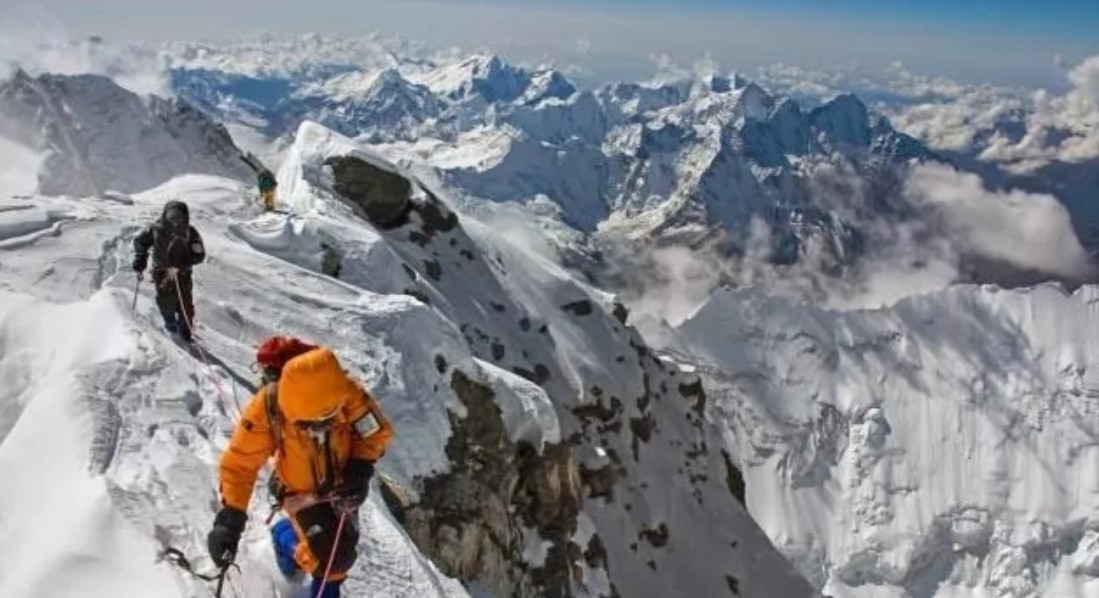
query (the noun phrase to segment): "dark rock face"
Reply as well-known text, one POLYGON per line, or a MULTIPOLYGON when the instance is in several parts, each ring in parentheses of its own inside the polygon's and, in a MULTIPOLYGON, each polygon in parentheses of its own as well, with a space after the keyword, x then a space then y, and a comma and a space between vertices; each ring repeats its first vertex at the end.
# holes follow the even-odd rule
POLYGON ((593 307, 591 302, 587 300, 577 300, 579 301, 572 302, 562 306, 563 310, 576 316, 585 316, 590 315, 593 311, 593 307))
POLYGON ((322 253, 321 262, 321 270, 323 274, 338 278, 342 270, 342 258, 338 249, 326 243, 321 242, 322 253))
POLYGON ((742 472, 734 465, 728 452, 722 449, 722 454, 726 472, 726 484, 730 493, 741 505, 746 507, 746 487, 742 472))
POLYGON ((393 229, 405 223, 411 204, 411 196, 412 186, 409 180, 398 174, 385 170, 353 156, 329 157, 323 164, 332 168, 335 181, 334 189, 355 209, 370 222, 384 229, 393 229))
POLYGON ((468 411, 464 419, 451 414, 452 435, 446 448, 452 471, 424 481, 424 488, 418 505, 396 505, 397 516, 417 546, 446 574, 465 581, 478 580, 496 595, 521 597, 568 596, 578 563, 586 559, 583 550, 570 540, 576 530, 581 503, 581 475, 568 447, 548 444, 540 455, 530 445, 513 443, 509 438, 492 390, 455 369, 450 384, 468 411), (523 561, 522 524, 552 543, 544 563, 536 568, 523 561))

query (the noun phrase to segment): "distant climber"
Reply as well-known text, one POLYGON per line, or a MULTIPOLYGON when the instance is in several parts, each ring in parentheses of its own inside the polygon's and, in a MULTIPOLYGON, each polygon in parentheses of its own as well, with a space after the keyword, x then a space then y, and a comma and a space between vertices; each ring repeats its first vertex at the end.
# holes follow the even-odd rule
POLYGON ((152 279, 156 292, 156 303, 168 330, 188 342, 192 341, 195 313, 192 289, 193 285, 192 268, 205 260, 204 244, 199 232, 189 223, 189 209, 185 202, 173 200, 165 204, 160 218, 138 234, 133 243, 135 255, 132 268, 141 277, 148 265, 150 250, 152 254, 152 279))
POLYGON ((295 338, 278 336, 266 340, 258 349, 257 361, 263 369, 264 385, 246 406, 220 463, 221 507, 208 538, 209 553, 220 568, 233 560, 247 519, 246 512, 259 470, 273 454, 274 470, 270 487, 284 516, 270 529, 279 568, 291 580, 308 573, 312 578, 312 596, 338 598, 342 583, 357 557, 358 508, 365 502, 376 462, 383 454, 394 432, 370 394, 344 371, 332 350, 308 344, 295 338))
POLYGON ((275 208, 275 200, 277 188, 277 181, 273 173, 267 168, 253 155, 249 153, 241 156, 242 160, 256 173, 257 179, 257 186, 264 205, 265 211, 273 211, 275 208))
POLYGON ((257 185, 261 195, 264 205, 265 211, 273 211, 275 208, 275 197, 277 186, 276 180, 270 170, 264 169, 257 176, 257 185))

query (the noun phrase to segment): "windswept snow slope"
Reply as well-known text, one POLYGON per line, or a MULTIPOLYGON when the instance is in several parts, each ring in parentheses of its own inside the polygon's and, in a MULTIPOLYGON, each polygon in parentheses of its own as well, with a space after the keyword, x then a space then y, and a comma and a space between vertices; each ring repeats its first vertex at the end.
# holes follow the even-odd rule
MULTIPOLYGON (((288 332, 327 342, 345 356, 345 364, 372 384, 405 437, 385 461, 385 470, 398 477, 439 466, 446 427, 445 400, 434 393, 417 370, 413 338, 461 363, 470 363, 458 339, 437 316, 410 298, 375 296, 254 251, 231 234, 228 222, 248 215, 239 184, 213 177, 185 177, 132 199, 133 205, 105 199, 68 200, 36 198, 38 204, 67 218, 55 232, 0 251, 2 313, 0 317, 0 377, 5 391, 0 400, 0 469, 16 484, 0 501, 0 521, 6 538, 17 540, 0 570, 0 594, 7 596, 193 596, 204 592, 168 565, 154 562, 163 545, 178 546, 208 571, 204 539, 216 504, 216 461, 230 431, 238 404, 247 398, 254 343, 267 334, 288 332), (130 238, 169 197, 187 197, 197 224, 205 233, 212 259, 198 270, 198 316, 203 348, 211 355, 212 368, 164 335, 147 286, 140 295, 137 313, 131 312, 130 238)), ((364 545, 361 574, 349 585, 352 595, 466 596, 459 584, 440 575, 407 538, 376 494, 363 516, 364 545)), ((257 490, 253 518, 246 535, 241 577, 233 579, 231 596, 271 596, 276 576, 263 524, 265 492, 257 490)))
MULTIPOLYGON (((154 558, 163 545, 177 546, 208 570, 204 541, 216 504, 216 461, 250 385, 254 345, 270 333, 295 334, 333 346, 349 370, 366 381, 396 425, 397 437, 380 466, 417 501, 425 499, 425 483, 467 463, 450 461, 452 433, 474 406, 455 389, 458 373, 490 389, 509 440, 560 455, 580 494, 576 505, 535 504, 533 514, 560 508, 567 528, 552 536, 519 520, 506 523, 526 568, 566 574, 565 585, 578 596, 712 595, 809 596, 809 589, 736 502, 717 429, 699 417, 699 403, 688 372, 647 352, 639 336, 609 313, 609 301, 542 259, 519 252, 467 217, 444 229, 448 211, 418 184, 413 197, 440 211, 421 210, 404 226, 385 231, 366 224, 333 191, 327 156, 353 156, 388 169, 385 162, 326 129, 306 124, 280 172, 282 200, 296 212, 257 216, 246 184, 214 176, 183 176, 138 195, 79 199, 38 197, 3 201, 0 249, 0 469, 18 488, 0 498, 0 530, 15 540, 0 563, 0 594, 16 596, 202 595, 199 585, 154 558), (169 198, 186 198, 211 257, 196 269, 198 334, 210 364, 163 335, 147 284, 131 312, 130 240, 169 198), (335 251, 342 266, 339 280, 323 275, 326 246, 335 251)), ((363 514, 362 556, 347 589, 350 596, 466 596, 468 590, 426 558, 375 490, 363 514)), ((277 577, 265 528, 266 493, 258 488, 230 596, 293 595, 277 577)), ((499 572, 457 570, 470 587, 493 587, 499 572)))
POLYGON ((126 370, 132 346, 127 318, 106 289, 84 301, 63 305, 42 303, 32 296, 0 291, 0 381, 5 395, 0 414, 0 474, 10 483, 0 499, 0 535, 10 544, 0 567, 0 595, 66 597, 132 595, 163 597, 175 595, 171 573, 153 565, 154 543, 121 515, 112 503, 106 479, 89 475, 96 457, 110 452, 112 439, 97 434, 95 422, 116 417, 104 395, 115 390, 119 380, 114 374, 126 370))
POLYGON ((837 313, 751 293, 719 292, 678 328, 679 340, 702 360, 715 418, 725 420, 728 443, 746 471, 749 511, 812 581, 832 596, 1099 597, 1099 344, 1099 289, 1087 286, 1070 295, 1051 284, 1017 292, 966 286, 900 301, 893 309, 837 313))

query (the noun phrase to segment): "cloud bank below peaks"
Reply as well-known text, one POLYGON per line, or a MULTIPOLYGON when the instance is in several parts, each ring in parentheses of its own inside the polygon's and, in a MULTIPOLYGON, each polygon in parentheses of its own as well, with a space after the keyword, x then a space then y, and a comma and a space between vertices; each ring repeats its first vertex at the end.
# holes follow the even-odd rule
POLYGON ((140 94, 172 95, 166 75, 167 63, 158 50, 134 44, 118 44, 96 37, 76 39, 55 19, 43 11, 24 5, 0 7, 0 76, 5 78, 19 68, 33 74, 47 73, 62 74, 97 74, 111 77, 118 85, 140 94))
POLYGON ((1017 171, 1029 171, 1054 161, 1079 162, 1099 158, 1099 55, 1088 58, 1068 71, 1069 90, 1061 95, 1042 89, 1028 93, 989 86, 959 86, 939 99, 917 102, 893 111, 891 117, 899 128, 926 141, 935 148, 974 153, 983 161, 1001 163, 1017 171))
POLYGON ((615 289, 642 321, 678 324, 719 287, 756 288, 764 292, 809 301, 837 309, 858 309, 888 306, 908 296, 938 291, 957 283, 990 283, 1009 288, 1054 280, 1073 286, 1095 280, 1099 272, 1075 235, 1068 213, 1060 202, 1050 196, 1019 191, 999 192, 985 188, 980 178, 938 163, 911 166, 903 175, 888 208, 869 209, 871 197, 868 185, 853 173, 832 166, 813 173, 814 201, 860 231, 866 250, 850 261, 837 260, 833 242, 825 234, 803 238, 797 263, 777 266, 770 258, 772 229, 761 219, 752 220, 743 252, 732 257, 720 249, 721 242, 699 247, 628 246, 603 251, 614 270, 615 289))
POLYGON ((1014 191, 1000 192, 987 190, 977 175, 958 172, 944 165, 928 164, 915 167, 909 175, 905 189, 906 196, 915 206, 927 209, 944 224, 947 235, 962 254, 1012 265, 1020 269, 1045 273, 1071 280, 1090 280, 1096 275, 1095 265, 1076 237, 1068 212, 1057 199, 1049 195, 1014 191))

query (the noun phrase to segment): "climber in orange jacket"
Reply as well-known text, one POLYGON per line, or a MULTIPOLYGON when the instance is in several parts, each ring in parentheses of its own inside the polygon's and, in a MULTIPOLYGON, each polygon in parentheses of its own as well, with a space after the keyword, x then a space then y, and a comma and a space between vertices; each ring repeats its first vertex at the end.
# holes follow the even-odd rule
POLYGON ((265 384, 247 404, 220 463, 221 507, 208 538, 208 549, 219 568, 232 561, 247 519, 247 510, 258 473, 269 457, 274 456, 273 485, 285 517, 271 530, 281 571, 291 577, 301 570, 313 576, 313 596, 339 597, 339 586, 357 557, 355 547, 359 538, 357 509, 365 501, 375 462, 382 457, 394 431, 369 393, 347 375, 331 350, 287 337, 273 337, 262 344, 256 358, 263 370, 265 384))

